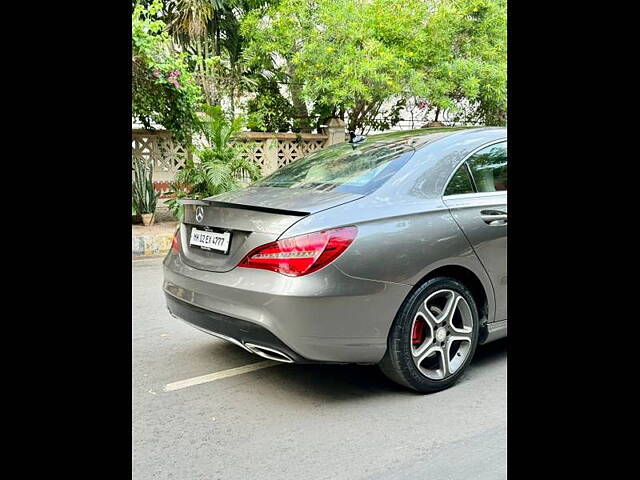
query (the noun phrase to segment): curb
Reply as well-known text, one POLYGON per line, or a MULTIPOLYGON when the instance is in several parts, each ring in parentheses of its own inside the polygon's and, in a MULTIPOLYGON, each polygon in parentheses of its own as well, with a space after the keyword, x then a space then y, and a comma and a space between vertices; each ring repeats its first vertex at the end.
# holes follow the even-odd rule
POLYGON ((132 257, 145 257, 166 255, 171 247, 173 236, 173 232, 168 234, 144 235, 132 236, 132 257))

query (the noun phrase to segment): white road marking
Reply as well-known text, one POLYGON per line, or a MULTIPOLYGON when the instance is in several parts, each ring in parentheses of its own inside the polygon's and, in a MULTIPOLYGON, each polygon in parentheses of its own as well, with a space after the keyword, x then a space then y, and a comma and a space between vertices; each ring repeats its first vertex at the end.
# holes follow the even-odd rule
POLYGON ((164 391, 173 391, 197 385, 214 381, 247 373, 261 369, 284 364, 281 362, 267 360, 217 372, 167 384, 164 388, 164 391))

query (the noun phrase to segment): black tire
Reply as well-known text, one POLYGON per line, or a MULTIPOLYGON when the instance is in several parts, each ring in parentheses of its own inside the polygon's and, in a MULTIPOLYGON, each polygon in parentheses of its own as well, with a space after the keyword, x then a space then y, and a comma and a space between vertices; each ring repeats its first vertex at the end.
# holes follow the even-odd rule
POLYGON ((447 277, 435 277, 427 281, 414 291, 405 301, 399 311, 393 323, 388 336, 387 352, 379 364, 380 369, 389 379, 404 386, 422 393, 428 393, 440 391, 453 385, 461 376, 473 358, 479 337, 479 317, 477 307, 470 291, 458 280, 447 277), (471 344, 466 358, 454 373, 440 380, 431 379, 424 375, 414 363, 411 351, 411 332, 413 320, 421 304, 432 294, 443 289, 452 290, 462 296, 467 302, 473 321, 471 336, 471 344))

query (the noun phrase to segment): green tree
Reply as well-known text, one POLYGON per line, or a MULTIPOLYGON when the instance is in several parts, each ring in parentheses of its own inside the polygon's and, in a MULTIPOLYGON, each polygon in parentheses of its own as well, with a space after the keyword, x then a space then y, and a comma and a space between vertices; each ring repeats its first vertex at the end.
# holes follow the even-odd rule
POLYGON ((280 92, 278 83, 271 79, 261 78, 258 82, 258 91, 256 96, 247 102, 248 127, 253 131, 276 132, 287 132, 291 127, 291 121, 294 115, 293 108, 291 104, 280 92))
POLYGON ((426 35, 430 40, 422 46, 420 54, 424 60, 425 82, 415 91, 432 106, 440 110, 450 110, 458 120, 484 123, 490 125, 504 125, 506 121, 507 77, 506 0, 449 0, 438 3, 426 26, 426 35))
POLYGON ((237 101, 247 91, 255 88, 254 72, 248 69, 241 56, 244 40, 240 32, 240 22, 246 12, 264 5, 265 0, 170 0, 165 13, 170 30, 177 44, 190 55, 190 60, 199 84, 204 92, 206 103, 219 106, 225 98, 229 101, 231 113, 235 114, 237 101))
POLYGON ((297 72, 295 58, 305 46, 307 39, 314 28, 316 5, 305 0, 282 0, 251 10, 242 21, 240 31, 246 41, 245 49, 243 55, 249 65, 256 70, 267 70, 274 81, 288 86, 292 108, 295 129, 310 128, 309 113, 302 90, 306 79, 297 72))
POLYGON ((320 122, 331 116, 347 117, 349 130, 364 130, 366 126, 389 127, 399 119, 398 113, 404 102, 403 97, 411 92, 411 87, 421 81, 422 73, 419 68, 416 44, 425 40, 423 21, 427 14, 430 3, 422 0, 374 0, 367 2, 352 0, 319 0, 312 4, 304 0, 283 0, 278 4, 246 17, 243 27, 250 40, 247 50, 254 59, 262 60, 265 67, 275 57, 283 67, 274 74, 284 72, 294 100, 298 91, 301 97, 314 105, 314 112, 320 116, 320 122), (385 104, 396 96, 396 101, 385 110, 385 104))
POLYGON ((245 51, 247 60, 272 73, 279 81, 288 84, 293 104, 306 101, 313 105, 313 112, 321 116, 348 117, 348 129, 363 131, 368 127, 388 128, 399 120, 399 112, 409 98, 418 97, 436 111, 449 110, 466 119, 474 118, 489 123, 504 122, 506 106, 506 0, 368 0, 283 0, 275 4, 253 11, 243 19, 242 31, 249 41, 245 51))
POLYGON ((422 0, 373 0, 369 3, 350 0, 324 1, 324 8, 318 8, 317 21, 321 27, 312 30, 305 47, 295 58, 300 73, 304 78, 304 92, 306 97, 323 106, 335 105, 337 115, 347 114, 349 130, 364 132, 365 127, 388 128, 399 120, 398 112, 404 105, 404 98, 411 94, 412 90, 424 80, 419 68, 420 60, 417 50, 419 44, 427 41, 422 23, 427 15, 429 3, 422 0))
POLYGON ((140 4, 135 5, 132 18, 132 115, 148 129, 152 129, 152 123, 161 125, 172 133, 177 140, 186 145, 191 143, 192 134, 199 128, 199 121, 196 114, 202 101, 201 92, 186 62, 185 54, 176 52, 173 48, 171 39, 166 30, 166 24, 156 17, 163 7, 161 0, 155 0, 147 6, 140 4))

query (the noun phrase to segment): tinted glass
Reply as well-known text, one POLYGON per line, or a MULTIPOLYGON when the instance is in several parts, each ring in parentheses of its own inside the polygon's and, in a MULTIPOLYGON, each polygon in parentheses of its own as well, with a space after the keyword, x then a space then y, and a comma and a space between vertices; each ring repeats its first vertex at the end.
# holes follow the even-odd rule
POLYGON ((277 187, 367 194, 379 187, 395 174, 408 160, 414 154, 414 149, 407 145, 407 141, 399 142, 394 142, 353 145, 349 143, 341 144, 317 151, 276 171, 272 174, 256 182, 253 186, 264 187, 277 187))
POLYGON ((467 162, 470 168, 478 192, 484 192, 507 191, 507 143, 503 142, 488 147, 475 153, 467 162))
POLYGON ((457 171, 451 179, 449 183, 445 192, 445 195, 452 195, 470 193, 474 193, 474 188, 466 166, 464 163, 457 171))

